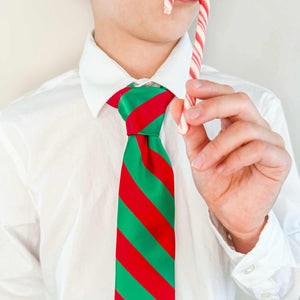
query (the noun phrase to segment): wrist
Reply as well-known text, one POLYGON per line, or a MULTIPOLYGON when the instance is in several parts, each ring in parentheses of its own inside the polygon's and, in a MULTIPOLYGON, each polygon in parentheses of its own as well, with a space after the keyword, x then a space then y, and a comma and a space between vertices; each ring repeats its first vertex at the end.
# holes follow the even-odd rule
POLYGON ((235 248, 237 252, 243 253, 245 254, 251 251, 255 246, 259 239, 260 234, 266 224, 268 219, 268 215, 267 215, 264 220, 264 221, 261 226, 251 231, 252 232, 243 233, 228 231, 230 235, 235 248))

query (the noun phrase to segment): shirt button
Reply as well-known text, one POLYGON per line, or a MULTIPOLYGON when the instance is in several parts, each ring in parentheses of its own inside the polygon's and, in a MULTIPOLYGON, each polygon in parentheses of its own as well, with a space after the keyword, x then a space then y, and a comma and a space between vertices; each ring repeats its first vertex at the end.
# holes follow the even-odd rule
POLYGON ((266 293, 262 293, 261 296, 263 298, 269 298, 272 294, 268 292, 264 292, 266 293))
POLYGON ((252 273, 255 269, 255 265, 253 264, 251 265, 247 268, 243 270, 244 275, 245 274, 249 274, 252 273))

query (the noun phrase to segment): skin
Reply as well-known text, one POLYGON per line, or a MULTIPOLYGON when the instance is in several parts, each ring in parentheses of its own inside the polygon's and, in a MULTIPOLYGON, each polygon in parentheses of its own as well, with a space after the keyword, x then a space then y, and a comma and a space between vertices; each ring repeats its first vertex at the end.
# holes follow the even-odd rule
POLYGON ((171 16, 163 13, 163 0, 103 0, 91 0, 94 15, 95 31, 94 37, 98 46, 103 50, 123 68, 128 74, 137 79, 144 78, 151 78, 160 66, 166 59, 180 38, 189 28, 194 18, 198 15, 199 7, 198 1, 187 3, 175 1, 171 16))
MULTIPOLYGON (((190 129, 184 136, 187 154, 191 165, 194 182, 199 192, 203 197, 210 209, 231 235, 235 248, 242 253, 248 253, 257 243, 259 236, 267 221, 267 216, 275 202, 282 185, 290 171, 292 160, 285 148, 283 139, 280 135, 273 131, 267 122, 260 114, 247 94, 239 92, 237 94, 231 86, 218 84, 210 81, 200 80, 188 80, 186 84, 187 92, 193 97, 203 100, 184 112, 187 121, 190 125, 190 129), (213 140, 209 139, 203 124, 217 118, 221 120, 221 131, 213 140)), ((183 99, 176 98, 170 105, 170 110, 175 120, 178 124, 183 108, 183 99)))
MULTIPOLYGON (((186 152, 190 162, 195 185, 210 209, 231 235, 236 250, 242 253, 248 253, 257 243, 259 236, 267 221, 267 216, 275 202, 281 187, 289 172, 292 160, 285 148, 282 137, 275 133, 259 113, 250 98, 244 93, 236 93, 232 87, 202 80, 189 80, 186 84, 187 92, 192 96, 203 100, 192 108, 184 112, 187 121, 190 125, 190 129, 184 137, 186 148, 186 152), (203 123, 217 118, 221 120, 222 129, 216 138, 210 141, 207 135, 203 123), (204 164, 200 165, 200 155, 204 164), (196 88, 195 83, 200 86, 196 88), (224 166, 223 170, 219 167, 224 166)), ((94 37, 97 45, 121 66, 128 74, 137 79, 144 78, 151 78, 173 49, 182 35, 188 30, 199 9, 198 1, 187 3, 176 1, 171 15, 164 15, 163 10, 163 0, 91 0, 95 23, 95 32, 94 37)), ((177 125, 183 110, 183 99, 176 98, 170 104, 170 110, 177 125)))

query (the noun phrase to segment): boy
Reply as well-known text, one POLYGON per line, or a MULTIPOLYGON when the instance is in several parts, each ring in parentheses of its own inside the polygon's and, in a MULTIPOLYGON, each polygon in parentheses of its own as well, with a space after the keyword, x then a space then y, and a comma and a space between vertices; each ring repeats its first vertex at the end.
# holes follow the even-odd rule
MULTIPOLYGON (((173 167, 175 183, 175 235, 176 247, 175 270, 175 299, 235 299, 235 282, 247 293, 258 299, 298 299, 300 292, 299 288, 300 240, 300 209, 299 205, 300 185, 286 124, 279 99, 265 88, 219 72, 211 67, 203 66, 200 80, 187 81, 192 48, 187 31, 199 9, 198 1, 175 1, 171 16, 163 15, 163 0, 140 0, 120 1, 92 0, 96 28, 88 35, 79 67, 49 81, 37 90, 15 101, 0 113, 0 160, 1 164, 0 215, 1 224, 0 239, 0 299, 63 299, 82 300, 111 299, 115 298, 115 277, 118 192, 123 154, 128 138, 124 121, 116 109, 106 103, 117 92, 132 83, 137 87, 142 86, 165 87, 177 97, 166 110, 160 136, 173 167), (185 114, 191 128, 184 137, 176 133, 185 94, 185 83, 189 95, 204 100, 185 114)), ((130 273, 132 286, 125 286, 124 293, 135 293, 133 297, 119 296, 125 299, 155 299, 152 292, 130 273)), ((167 296, 156 299, 172 299, 167 296)))

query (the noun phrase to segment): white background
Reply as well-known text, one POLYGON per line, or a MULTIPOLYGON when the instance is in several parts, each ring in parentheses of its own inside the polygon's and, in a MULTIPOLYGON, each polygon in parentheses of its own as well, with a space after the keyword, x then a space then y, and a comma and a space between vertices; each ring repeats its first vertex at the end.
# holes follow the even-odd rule
MULTIPOLYGON (((300 2, 296 0, 253 0, 249 1, 231 0, 212 0, 211 7, 211 13, 203 62, 225 72, 255 82, 272 90, 281 99, 288 123, 296 159, 300 170, 300 13, 300 2)), ((0 0, 0 109, 6 106, 9 102, 38 87, 47 80, 77 66, 83 47, 87 31, 93 27, 93 20, 89 0, 28 0, 24 1, 16 0, 0 0)), ((190 30, 192 40, 194 36, 195 25, 190 30)), ((238 300, 247 300, 247 296, 239 295, 238 300)))

